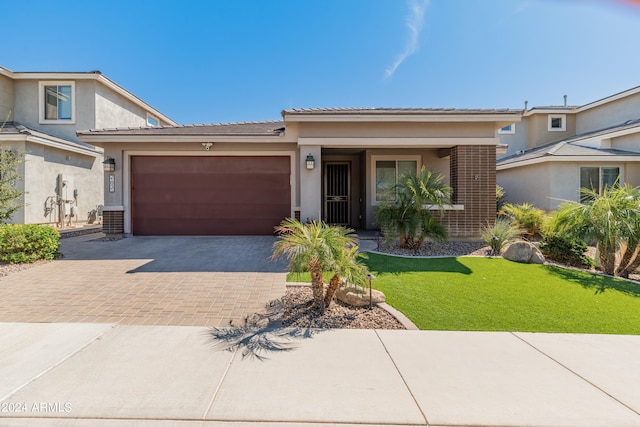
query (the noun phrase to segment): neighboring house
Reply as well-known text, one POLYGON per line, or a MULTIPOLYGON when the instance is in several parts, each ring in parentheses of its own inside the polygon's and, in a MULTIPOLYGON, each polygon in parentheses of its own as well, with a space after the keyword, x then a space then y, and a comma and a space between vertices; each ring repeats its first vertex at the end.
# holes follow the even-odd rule
POLYGON ((76 135, 76 129, 135 126, 176 125, 173 121, 132 94, 105 77, 97 71, 82 73, 38 72, 16 72, 0 67, 0 124, 5 123, 0 133, 0 149, 11 149, 25 154, 25 161, 19 171, 23 179, 16 182, 17 187, 26 193, 20 202, 25 206, 12 216, 12 223, 48 223, 66 226, 78 222, 90 222, 95 221, 99 205, 103 205, 104 193, 103 153, 101 149, 80 141, 76 135))
POLYGON ((505 189, 508 203, 529 203, 546 210, 553 210, 565 201, 581 201, 580 187, 590 188, 598 192, 617 181, 635 186, 640 186, 640 86, 582 106, 538 107, 523 112, 521 122, 501 128, 497 134, 503 144, 509 145, 506 155, 497 160, 497 182, 505 189))
POLYGON ((139 235, 271 234, 284 217, 297 217, 303 221, 320 218, 331 224, 341 224, 356 228, 375 228, 374 213, 376 206, 393 195, 390 190, 402 173, 426 167, 442 174, 453 189, 453 200, 442 216, 452 238, 478 237, 482 226, 495 220, 495 161, 499 141, 495 134, 496 130, 520 120, 521 111, 503 110, 409 109, 295 109, 282 111, 282 120, 272 122, 128 128, 78 131, 79 139, 84 143, 103 147, 107 158, 114 159, 115 171, 105 174, 104 232, 139 235))

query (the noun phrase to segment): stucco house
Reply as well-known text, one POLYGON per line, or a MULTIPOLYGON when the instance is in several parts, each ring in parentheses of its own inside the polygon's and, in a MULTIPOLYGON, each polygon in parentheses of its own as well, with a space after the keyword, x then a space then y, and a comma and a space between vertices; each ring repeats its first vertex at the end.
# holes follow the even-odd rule
POLYGON ((499 158, 497 162, 497 181, 507 192, 507 201, 514 203, 529 203, 546 210, 553 210, 565 201, 581 201, 580 188, 585 187, 600 192, 604 187, 618 181, 640 187, 640 86, 582 106, 537 107, 523 111, 521 121, 500 129, 496 136, 509 147, 505 156, 499 158))
POLYGON ((15 183, 21 191, 26 191, 21 202, 25 206, 13 215, 11 223, 49 223, 65 226, 79 222, 90 222, 96 219, 98 208, 104 201, 103 149, 80 141, 76 135, 78 129, 109 127, 175 125, 176 123, 134 95, 96 71, 90 72, 16 72, 0 67, 0 124, 4 124, 0 133, 0 149, 11 149, 25 154, 25 161, 18 172, 24 179, 15 183))
POLYGON ((495 219, 495 175, 496 151, 499 145, 496 130, 520 120, 521 110, 397 109, 327 109, 291 109, 282 112, 282 120, 268 122, 102 129, 90 129, 78 132, 79 141, 104 148, 105 157, 112 160, 116 170, 105 173, 104 232, 135 235, 273 234, 273 228, 285 217, 296 217, 302 220, 321 218, 329 223, 346 225, 356 228, 374 228, 374 208, 389 195, 389 190, 404 171, 417 171, 422 165, 442 174, 453 189, 453 200, 441 216, 452 238, 478 237, 482 226, 495 219))

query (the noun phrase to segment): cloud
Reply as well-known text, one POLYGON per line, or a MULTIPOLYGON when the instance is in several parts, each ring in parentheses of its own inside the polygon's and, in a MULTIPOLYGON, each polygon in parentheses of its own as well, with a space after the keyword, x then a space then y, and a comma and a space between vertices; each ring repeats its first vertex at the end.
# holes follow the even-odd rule
POLYGON ((417 51, 419 47, 419 37, 423 27, 425 11, 429 3, 429 0, 411 0, 409 3, 410 13, 406 20, 406 25, 409 31, 409 37, 404 49, 397 57, 393 64, 385 70, 385 78, 387 79, 391 78, 397 69, 406 59, 417 51))

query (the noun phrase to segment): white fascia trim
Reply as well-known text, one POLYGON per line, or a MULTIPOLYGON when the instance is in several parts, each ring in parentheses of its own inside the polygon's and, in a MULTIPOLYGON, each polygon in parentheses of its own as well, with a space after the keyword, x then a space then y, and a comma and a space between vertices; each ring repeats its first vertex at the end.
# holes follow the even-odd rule
POLYGON ((6 71, 5 75, 17 80, 95 80, 100 82, 123 97, 151 113, 163 121, 170 125, 177 125, 177 123, 133 94, 101 74, 93 73, 19 73, 11 72, 8 70, 0 68, 2 70, 6 71))
POLYGON ((290 139, 277 136, 258 136, 222 135, 174 135, 164 134, 160 135, 132 134, 127 135, 103 134, 83 134, 79 133, 78 138, 82 141, 94 145, 99 145, 102 143, 138 143, 185 142, 194 142, 198 143, 207 142, 226 142, 249 143, 295 143, 296 139, 290 139))
MULTIPOLYGON (((463 211, 464 209, 464 205, 460 204, 446 204, 442 206, 442 210, 449 211, 463 211)), ((426 204, 422 207, 431 211, 436 211, 441 209, 438 205, 428 204, 426 204)))
POLYGON ((289 122, 505 122, 510 123, 520 121, 521 112, 509 114, 423 114, 425 115, 418 114, 353 114, 345 113, 340 115, 328 114, 310 114, 295 115, 284 114, 284 123, 289 122))
POLYGON ((550 109, 537 109, 533 108, 535 109, 527 110, 524 114, 525 117, 537 114, 554 114, 558 115, 567 114, 574 114, 578 112, 576 108, 572 108, 550 109))
POLYGON ((610 156, 569 156, 545 157, 527 160, 526 161, 511 163, 504 165, 496 165, 496 171, 510 169, 549 162, 581 162, 604 163, 640 162, 640 156, 620 156, 612 155, 610 156))
POLYGON ((51 147, 62 150, 81 154, 94 157, 98 157, 102 155, 100 151, 73 145, 54 141, 32 135, 1 135, 0 140, 14 142, 30 142, 51 147))
POLYGON ((290 164, 291 204, 290 217, 294 217, 294 211, 296 208, 292 205, 295 203, 297 190, 296 183, 296 177, 298 173, 296 165, 297 154, 295 150, 255 151, 187 151, 183 150, 175 151, 152 151, 130 150, 125 150, 122 152, 123 160, 123 171, 128 171, 122 174, 123 201, 124 205, 121 210, 125 210, 124 217, 124 232, 130 234, 131 232, 131 202, 130 183, 131 157, 136 156, 173 156, 190 157, 201 156, 222 157, 226 156, 241 157, 270 156, 286 156, 290 158, 290 164))
POLYGON ((496 146, 500 145, 500 139, 495 137, 473 138, 371 138, 359 137, 357 138, 298 138, 298 146, 305 146, 339 147, 346 148, 448 148, 461 145, 473 146, 482 145, 492 145, 496 146))
POLYGON ((628 90, 593 102, 584 105, 580 107, 575 111, 578 113, 610 103, 636 94, 640 93, 640 86, 628 90))

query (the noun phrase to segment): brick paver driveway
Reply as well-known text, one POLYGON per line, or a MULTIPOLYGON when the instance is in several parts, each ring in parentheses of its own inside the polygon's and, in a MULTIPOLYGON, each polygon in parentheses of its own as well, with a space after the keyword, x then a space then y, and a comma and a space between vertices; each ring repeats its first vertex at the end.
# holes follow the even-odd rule
POLYGON ((267 301, 283 296, 285 289, 285 265, 268 260, 275 238, 267 236, 209 237, 136 237, 115 241, 102 241, 100 233, 61 240, 61 251, 65 258, 10 275, 0 279, 0 322, 104 322, 125 324, 215 326, 226 326, 232 319, 237 326, 248 315, 264 309, 267 301))

